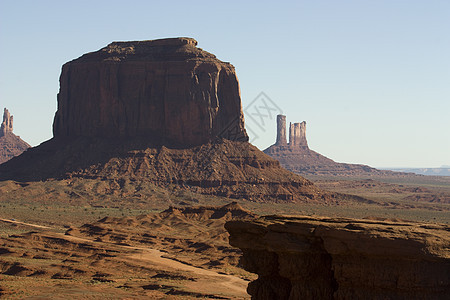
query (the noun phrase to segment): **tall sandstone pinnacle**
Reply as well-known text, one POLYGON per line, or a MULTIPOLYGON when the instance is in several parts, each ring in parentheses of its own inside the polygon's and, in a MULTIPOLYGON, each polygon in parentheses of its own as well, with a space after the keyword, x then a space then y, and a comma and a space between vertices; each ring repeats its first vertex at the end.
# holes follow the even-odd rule
POLYGON ((9 112, 5 107, 4 109, 3 120, 0 127, 0 137, 13 132, 13 116, 11 116, 9 112))
POLYGON ((285 146, 289 145, 290 148, 297 147, 304 147, 308 148, 308 144, 306 138, 306 122, 304 121, 300 123, 289 123, 289 144, 287 143, 286 138, 286 116, 281 114, 277 116, 277 136, 276 141, 274 145, 277 146, 285 146))
POLYGON ((24 141, 18 136, 13 133, 13 117, 8 110, 9 109, 4 108, 3 120, 0 126, 0 164, 4 163, 14 157, 19 155, 29 148, 30 148, 30 145, 24 141))
POLYGON ((287 145, 286 136, 286 116, 282 115, 277 115, 277 132, 276 145, 287 145))
POLYGON ((306 136, 306 122, 296 123, 290 123, 289 128, 289 144, 284 144, 279 142, 279 136, 285 134, 286 118, 284 115, 277 115, 277 138, 275 144, 262 151, 280 162, 283 167, 295 173, 305 176, 311 175, 344 176, 365 176, 369 177, 374 176, 396 176, 405 175, 405 173, 394 172, 375 169, 365 165, 338 163, 314 151, 309 148, 306 136), (284 120, 280 123, 278 120, 284 120))
POLYGON ((75 136, 127 138, 134 137, 145 137, 160 141, 163 145, 192 146, 203 144, 219 137, 234 140, 247 141, 248 137, 245 130, 240 95, 240 90, 234 67, 229 63, 218 60, 214 55, 196 47, 197 41, 191 38, 170 38, 158 40, 126 42, 114 42, 96 52, 89 53, 65 64, 60 77, 60 91, 58 95, 58 108, 54 120, 53 131, 55 137, 75 136))
POLYGON ((309 148, 308 147, 308 146, 306 138, 306 122, 304 121, 300 123, 290 123, 290 136, 289 145, 292 147, 299 147, 297 146, 309 148))

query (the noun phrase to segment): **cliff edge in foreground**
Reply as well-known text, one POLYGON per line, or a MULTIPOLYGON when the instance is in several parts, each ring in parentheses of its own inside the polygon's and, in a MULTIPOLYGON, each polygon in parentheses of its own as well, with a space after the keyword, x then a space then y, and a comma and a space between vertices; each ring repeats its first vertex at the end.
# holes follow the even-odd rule
POLYGON ((267 216, 251 221, 229 221, 225 226, 230 234, 230 244, 241 249, 243 253, 242 262, 245 269, 260 276, 248 285, 248 293, 255 299, 450 299, 450 229, 448 225, 425 224, 405 222, 370 220, 357 220, 338 218, 327 218, 296 216, 267 216))

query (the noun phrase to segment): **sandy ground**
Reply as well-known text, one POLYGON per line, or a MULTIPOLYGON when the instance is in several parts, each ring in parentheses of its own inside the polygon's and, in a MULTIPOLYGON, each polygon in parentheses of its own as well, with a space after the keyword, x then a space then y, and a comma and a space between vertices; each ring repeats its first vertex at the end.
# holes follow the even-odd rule
MULTIPOLYGON (((193 280, 187 284, 187 290, 189 293, 207 295, 216 295, 220 299, 248 299, 249 295, 245 292, 249 281, 244 280, 236 276, 226 274, 222 274, 217 271, 204 269, 172 259, 163 256, 168 253, 150 247, 119 245, 115 244, 113 249, 122 249, 120 257, 120 261, 136 268, 151 268, 151 269, 184 274, 184 276, 193 280)), ((53 228, 46 226, 24 222, 17 220, 0 218, 1 222, 34 228, 44 230, 46 237, 50 237, 68 241, 77 244, 88 243, 99 249, 106 249, 112 245, 107 242, 97 241, 93 239, 68 235, 52 231, 53 228)), ((40 299, 38 295, 34 295, 33 299, 40 299)))

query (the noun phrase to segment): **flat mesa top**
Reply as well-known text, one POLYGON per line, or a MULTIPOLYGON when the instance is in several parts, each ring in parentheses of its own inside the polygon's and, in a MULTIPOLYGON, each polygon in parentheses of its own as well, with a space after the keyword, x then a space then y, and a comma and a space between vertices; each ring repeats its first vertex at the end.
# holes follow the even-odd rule
POLYGON ((133 41, 113 42, 100 50, 86 54, 70 62, 70 63, 101 62, 143 61, 181 61, 191 59, 217 60, 215 55, 196 47, 198 43, 195 39, 187 37, 179 37, 177 38, 170 38, 153 40, 133 41))

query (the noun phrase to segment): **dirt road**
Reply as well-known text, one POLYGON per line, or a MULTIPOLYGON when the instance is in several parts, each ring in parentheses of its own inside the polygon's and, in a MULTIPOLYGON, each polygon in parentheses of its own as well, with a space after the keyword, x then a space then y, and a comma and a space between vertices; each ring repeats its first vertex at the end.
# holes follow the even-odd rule
POLYGON ((27 223, 19 221, 12 219, 6 219, 0 218, 0 221, 7 223, 28 226, 36 228, 47 229, 52 229, 51 227, 40 225, 27 223))

